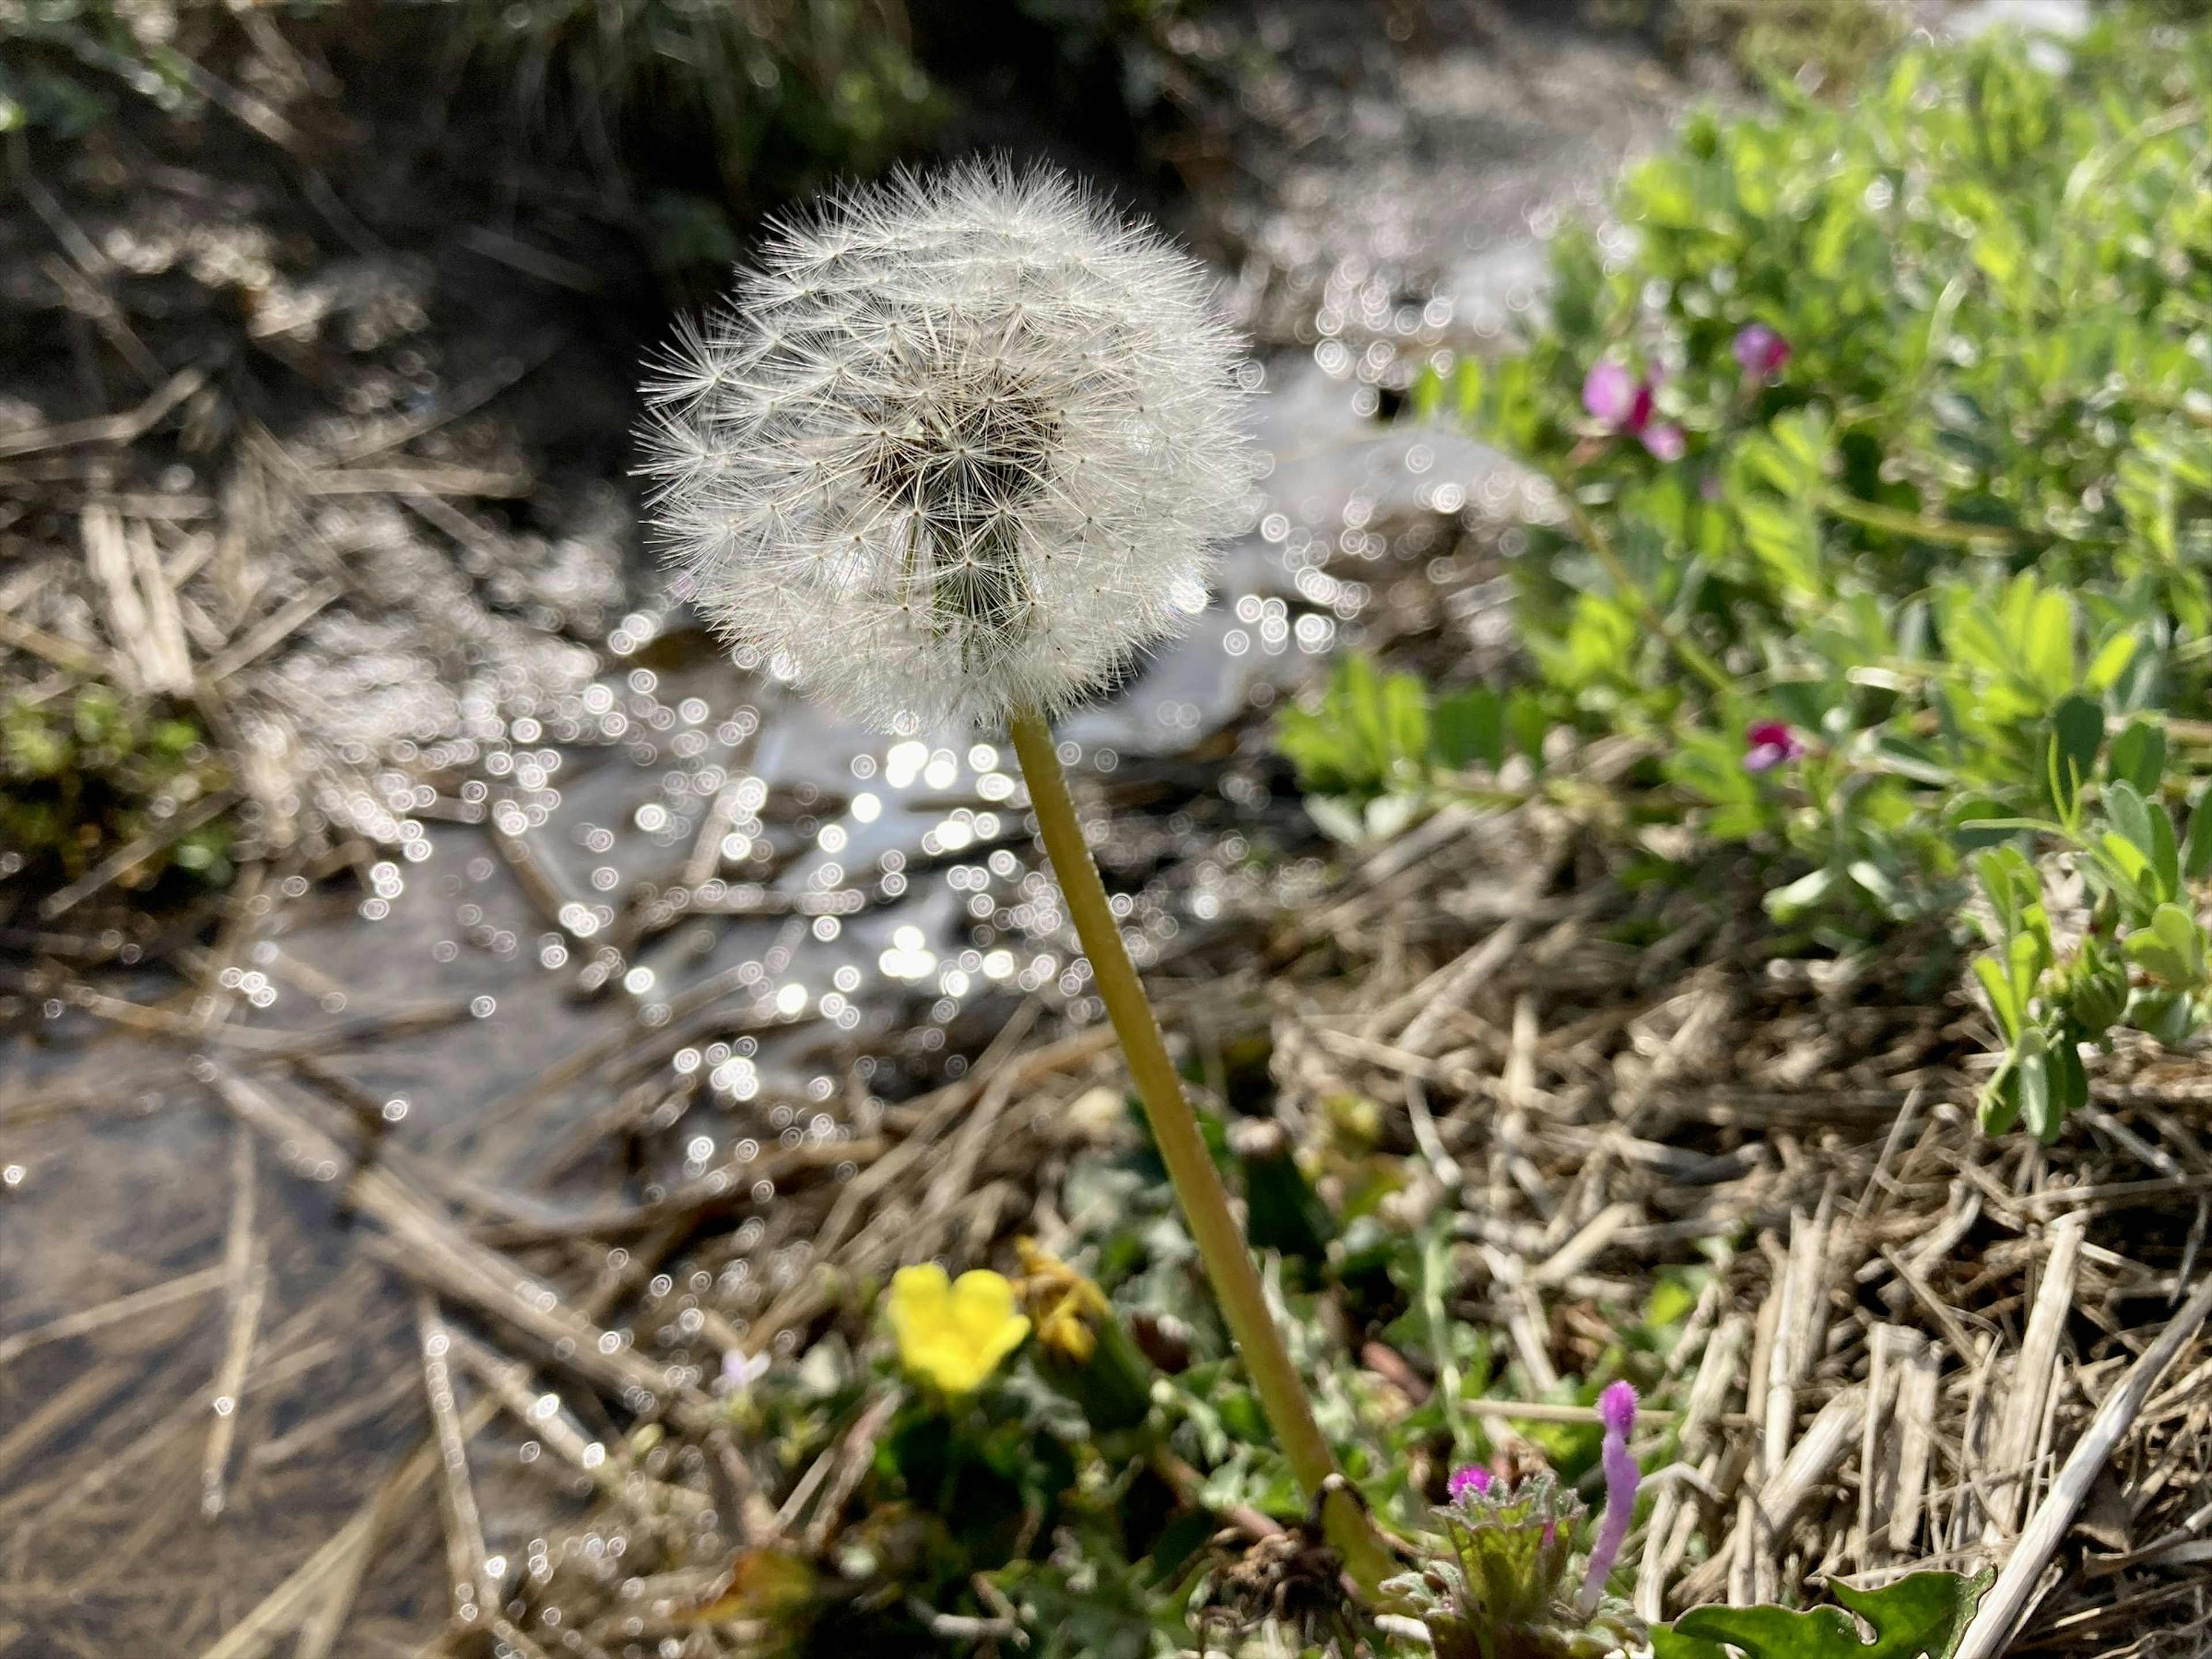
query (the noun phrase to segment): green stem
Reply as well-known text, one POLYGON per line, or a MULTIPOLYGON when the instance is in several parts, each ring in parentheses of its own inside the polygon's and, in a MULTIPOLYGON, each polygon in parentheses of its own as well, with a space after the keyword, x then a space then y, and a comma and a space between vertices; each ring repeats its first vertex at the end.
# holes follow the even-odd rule
MULTIPOLYGON (((1295 1477, 1311 1498, 1338 1470, 1287 1348, 1267 1305, 1262 1284, 1139 977, 1129 958, 1076 813, 1049 728, 1041 714, 1026 709, 1010 717, 1009 728, 1048 854, 1152 1130, 1154 1139, 1231 1334, 1295 1477)), ((1336 1490, 1323 1502, 1323 1524, 1350 1577, 1370 1602, 1395 1567, 1361 1504, 1346 1490, 1336 1490)))
POLYGON ((1823 490, 1814 497, 1814 506, 1832 516, 1869 528, 1931 544, 1971 547, 2009 547, 2021 541, 2020 532, 2004 527, 1934 519, 1861 500, 1840 490, 1823 490))
POLYGON ((1670 623, 1621 561, 1608 538, 1574 493, 1571 480, 1557 476, 1552 481, 1587 548, 1598 558, 1617 586, 1637 606, 1648 627, 1689 668, 1724 699, 1735 695, 1735 683, 1723 668, 1670 623))

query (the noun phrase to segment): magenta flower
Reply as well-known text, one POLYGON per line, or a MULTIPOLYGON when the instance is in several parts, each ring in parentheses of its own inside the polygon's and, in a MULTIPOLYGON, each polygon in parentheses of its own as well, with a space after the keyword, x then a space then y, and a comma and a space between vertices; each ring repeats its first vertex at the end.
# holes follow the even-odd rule
POLYGON ((1765 773, 1801 757, 1806 750, 1787 725, 1778 722, 1761 722, 1752 725, 1746 733, 1747 749, 1743 762, 1745 770, 1754 775, 1765 773))
POLYGON ((1641 409, 1643 418, 1648 421, 1651 393, 1648 386, 1619 362, 1606 359, 1593 365, 1587 374, 1583 392, 1583 404, 1589 416, 1614 431, 1628 429, 1641 409))
POLYGON ((1747 377, 1761 383, 1771 380, 1788 363, 1793 350, 1787 340, 1768 325, 1753 322, 1739 331, 1733 343, 1733 353, 1747 377))
POLYGON ((1669 462, 1679 459, 1686 449, 1686 437, 1679 425, 1655 421, 1656 393, 1651 378, 1634 375, 1620 362, 1605 359, 1593 365, 1586 375, 1583 393, 1583 406, 1592 417, 1615 434, 1635 436, 1656 459, 1669 462))
POLYGON ((1630 1532, 1640 1471, 1626 1444, 1638 1407, 1638 1396, 1630 1383, 1621 1381, 1609 1384, 1601 1395, 1598 1408, 1604 1431, 1601 1456, 1607 1491, 1606 1504, 1589 1559, 1584 1583, 1577 1605, 1585 1618, 1595 1610, 1607 1577, 1630 1532))
POLYGON ((1461 1503, 1471 1494, 1478 1497, 1488 1492, 1492 1478, 1488 1470, 1479 1465, 1465 1465, 1452 1471, 1448 1481, 1448 1494, 1451 1502, 1461 1503))

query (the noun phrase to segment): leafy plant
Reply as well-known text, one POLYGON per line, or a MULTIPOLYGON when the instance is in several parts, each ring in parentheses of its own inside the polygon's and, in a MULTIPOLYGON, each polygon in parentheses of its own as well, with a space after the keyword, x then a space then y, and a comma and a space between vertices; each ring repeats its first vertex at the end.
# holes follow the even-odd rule
POLYGON ((70 137, 82 132, 111 112, 116 90, 127 90, 172 111, 194 106, 204 97, 204 79, 176 42, 182 9, 172 0, 150 0, 142 4, 116 3, 116 0, 0 0, 0 40, 8 50, 0 58, 0 133, 35 127, 70 137))
MULTIPOLYGON (((1425 368, 1411 398, 1417 416, 1462 420, 1536 468, 1555 495, 1515 568, 1520 626, 1540 721, 1641 738, 1658 758, 1626 775, 1642 819, 1668 817, 1768 854, 1767 909, 1805 941, 1845 951, 1931 921, 1971 938, 1979 896, 1993 958, 1978 968, 2008 1056, 1984 1103, 1985 1121, 2054 1133, 2084 1089, 2078 1048, 2124 1023, 2179 1042, 2203 1027, 2207 939, 2168 810, 2212 767, 2212 191, 2203 175, 2212 28, 2154 26, 2130 15, 2101 24, 2055 73, 2014 37, 1905 52, 1846 109, 1784 88, 1777 112, 1743 120, 1693 116, 1677 147, 1627 175, 1616 209, 1633 235, 1624 255, 1577 229, 1558 239, 1548 315, 1514 356, 1425 368)), ((1313 789, 1356 796, 1437 784, 1413 720, 1421 688, 1346 678, 1283 739, 1313 789)))
POLYGON ((1897 45, 1905 29, 1904 9, 1880 0, 1676 0, 1670 32, 1685 46, 1724 43, 1746 77, 1761 85, 1801 78, 1815 90, 1839 96, 1853 88, 1897 45))
POLYGON ((1951 1659, 1995 1573, 1987 1568, 1971 1578, 1944 1571, 1915 1572, 1877 1590, 1865 1591, 1832 1580, 1828 1589, 1840 1607, 1796 1611, 1771 1606, 1696 1608, 1651 1632, 1654 1659, 1725 1659, 1731 1648, 1750 1659, 1951 1659), (1874 1634, 1871 1642, 1861 1638, 1851 1616, 1863 1620, 1874 1634))
POLYGON ((1495 773, 1514 750, 1540 768, 1547 715, 1534 696, 1523 691, 1506 696, 1481 684, 1448 693, 1434 693, 1414 674, 1382 672, 1370 658, 1355 653, 1340 659, 1315 706, 1285 710, 1279 726, 1279 745, 1294 764, 1316 821, 1339 838, 1354 842, 1402 824, 1445 776, 1479 769, 1495 773))
POLYGON ((477 45, 507 72, 518 108, 544 136, 574 139, 589 158, 612 170, 625 168, 643 138, 667 146, 697 141, 725 188, 747 196, 792 187, 811 168, 875 170, 939 112, 930 80, 915 60, 902 0, 734 0, 703 6, 672 0, 433 0, 457 10, 477 45))
MULTIPOLYGON (((121 848, 155 835, 162 823, 223 788, 226 781, 196 721, 165 704, 135 702, 95 682, 50 702, 33 702, 21 696, 0 698, 0 877, 43 884, 73 880, 121 848)), ((216 885, 229 879, 233 828, 220 816, 155 848, 117 879, 123 887, 143 890, 173 870, 216 885)))

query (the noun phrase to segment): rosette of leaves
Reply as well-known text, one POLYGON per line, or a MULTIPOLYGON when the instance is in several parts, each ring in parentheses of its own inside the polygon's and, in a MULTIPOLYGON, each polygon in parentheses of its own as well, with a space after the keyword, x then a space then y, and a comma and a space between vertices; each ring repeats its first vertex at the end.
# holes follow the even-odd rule
MULTIPOLYGON (((46 702, 0 698, 0 877, 42 885, 74 880, 121 848, 148 837, 158 842, 161 823, 222 788, 228 780, 198 723, 167 702, 135 701, 97 682, 46 702)), ((116 878, 118 886, 143 891, 173 871, 216 885, 229 879, 233 829, 226 817, 218 817, 158 846, 116 878)))
POLYGON ((1585 1621, 1560 1593, 1587 1511, 1580 1499, 1546 1473, 1510 1484, 1495 1482, 1482 1490, 1469 1490, 1436 1513, 1451 1552, 1419 1571, 1389 1581, 1428 1629, 1437 1659, 1594 1659, 1632 1644, 1632 1632, 1617 1615, 1603 1612, 1585 1621))

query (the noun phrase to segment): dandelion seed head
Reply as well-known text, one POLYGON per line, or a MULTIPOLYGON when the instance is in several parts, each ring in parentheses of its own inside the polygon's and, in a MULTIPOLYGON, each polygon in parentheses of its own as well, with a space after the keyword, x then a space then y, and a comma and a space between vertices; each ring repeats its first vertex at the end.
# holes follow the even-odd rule
POLYGON ((850 191, 777 231, 720 313, 683 330, 646 389, 652 520, 666 552, 693 580, 696 603, 732 645, 789 660, 800 687, 846 715, 889 731, 990 721, 1025 706, 1054 714, 1113 681, 1147 647, 1188 628, 1203 605, 1216 543, 1238 526, 1252 474, 1233 374, 1240 343, 1214 316, 1204 270, 1149 229, 1123 222, 1062 173, 980 162, 850 191))

